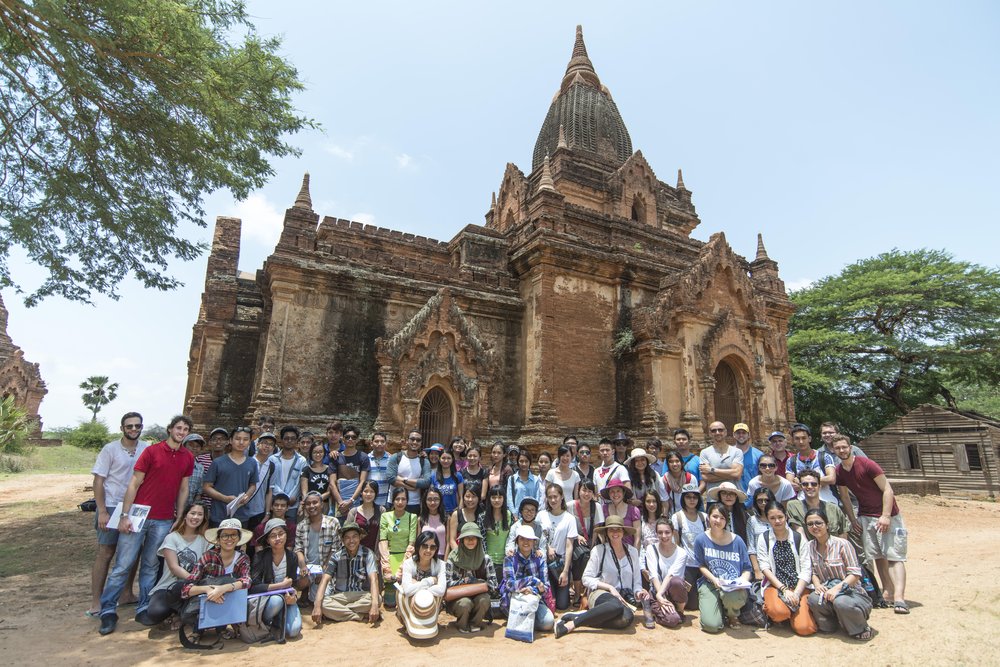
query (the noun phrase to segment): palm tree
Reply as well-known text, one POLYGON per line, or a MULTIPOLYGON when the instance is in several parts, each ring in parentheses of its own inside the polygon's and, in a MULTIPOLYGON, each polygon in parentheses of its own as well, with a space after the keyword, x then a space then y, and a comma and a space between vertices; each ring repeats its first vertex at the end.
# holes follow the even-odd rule
POLYGON ((83 403, 92 413, 92 422, 96 422, 99 411, 106 405, 113 401, 117 396, 117 390, 119 386, 117 382, 109 384, 109 377, 105 376, 92 376, 80 384, 80 388, 86 390, 82 397, 83 403))

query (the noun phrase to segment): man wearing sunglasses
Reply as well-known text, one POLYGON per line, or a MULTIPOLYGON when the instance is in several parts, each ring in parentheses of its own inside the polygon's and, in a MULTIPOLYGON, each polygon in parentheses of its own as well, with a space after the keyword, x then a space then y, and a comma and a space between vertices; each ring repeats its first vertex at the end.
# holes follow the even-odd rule
POLYGON ((700 477, 706 484, 706 491, 716 487, 726 481, 738 485, 742 476, 744 467, 743 452, 737 447, 730 445, 726 442, 727 427, 720 421, 714 421, 709 426, 709 431, 711 438, 711 445, 704 448, 699 455, 701 462, 699 467, 700 477))
MULTIPOLYGON (((142 416, 136 412, 128 412, 121 419, 122 437, 103 446, 92 469, 94 494, 97 507, 95 519, 98 547, 92 574, 92 603, 87 615, 94 618, 100 614, 100 596, 104 587, 111 561, 116 551, 119 534, 116 526, 108 526, 108 522, 117 504, 123 500, 137 458, 149 444, 139 439, 143 426, 142 416)), ((126 586, 124 604, 134 603, 133 587, 136 571, 134 567, 130 572, 126 586)))
POLYGON ((846 539, 849 528, 847 517, 836 503, 824 501, 820 498, 820 471, 813 469, 803 469, 798 476, 798 484, 802 491, 802 499, 791 499, 786 506, 788 524, 805 538, 814 539, 806 529, 805 522, 805 513, 811 509, 822 509, 827 517, 828 530, 830 535, 846 539))
POLYGON ((386 475, 387 479, 392 486, 405 488, 408 492, 408 497, 406 511, 417 515, 420 510, 420 493, 430 485, 431 471, 429 461, 421 456, 422 450, 422 436, 420 432, 414 429, 409 432, 403 448, 391 456, 387 468, 386 475))
POLYGON ((344 450, 338 454, 331 452, 330 477, 330 484, 337 516, 343 521, 351 508, 360 504, 361 490, 368 476, 370 469, 370 462, 367 453, 357 450, 359 435, 358 429, 352 426, 346 426, 343 431, 344 450))

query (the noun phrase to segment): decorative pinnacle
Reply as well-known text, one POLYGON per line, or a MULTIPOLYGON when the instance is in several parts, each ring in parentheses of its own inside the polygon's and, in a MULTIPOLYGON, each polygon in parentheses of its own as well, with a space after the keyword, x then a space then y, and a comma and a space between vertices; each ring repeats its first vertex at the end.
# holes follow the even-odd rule
POLYGON ((678 172, 676 188, 679 190, 686 189, 683 179, 682 170, 678 168, 678 172))
POLYGON ((560 124, 559 129, 559 136, 558 141, 557 148, 568 148, 568 145, 566 141, 565 133, 563 124, 560 124))
POLYGON ((303 177, 301 188, 295 200, 293 208, 312 210, 312 205, 309 187, 310 181, 310 176, 308 172, 306 172, 303 177))
POLYGON ((541 177, 539 181, 538 190, 542 190, 555 191, 554 182, 551 175, 549 157, 547 153, 543 162, 543 167, 541 177))
POLYGON ((579 78, 600 90, 601 84, 591 61, 588 56, 582 33, 582 25, 577 25, 576 30, 576 36, 571 58, 566 68, 561 88, 565 89, 579 78))
POLYGON ((769 260, 762 238, 762 234, 758 232, 757 239, 757 249, 756 254, 755 261, 765 260, 769 260))
POLYGON ((497 192, 493 191, 491 197, 491 202, 490 206, 489 211, 494 211, 496 207, 496 193, 497 192))

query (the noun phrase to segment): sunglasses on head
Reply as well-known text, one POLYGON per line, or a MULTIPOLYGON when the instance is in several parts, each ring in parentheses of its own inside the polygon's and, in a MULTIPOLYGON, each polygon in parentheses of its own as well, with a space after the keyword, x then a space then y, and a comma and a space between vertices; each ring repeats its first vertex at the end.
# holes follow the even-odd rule
POLYGON ((233 429, 232 433, 234 434, 239 433, 243 433, 252 434, 252 428, 248 426, 238 426, 233 429))

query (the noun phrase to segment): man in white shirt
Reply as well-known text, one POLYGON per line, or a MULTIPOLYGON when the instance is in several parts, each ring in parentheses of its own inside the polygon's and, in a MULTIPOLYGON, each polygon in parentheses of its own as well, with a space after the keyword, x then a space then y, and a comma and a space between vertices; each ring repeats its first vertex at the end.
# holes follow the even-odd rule
MULTIPOLYGON (((108 573, 111 560, 116 552, 119 534, 116 526, 109 526, 108 522, 117 505, 122 501, 132 475, 135 461, 149 443, 139 440, 143 426, 142 416, 136 412, 128 412, 121 419, 122 438, 105 444, 99 453, 92 469, 95 500, 97 505, 95 521, 97 532, 98 549, 92 572, 92 605, 86 615, 96 617, 100 614, 100 599, 108 573)), ((130 573, 121 604, 135 603, 137 599, 132 592, 136 571, 134 567, 130 573)))
POLYGON ((601 460, 601 465, 596 468, 594 472, 593 479, 598 496, 612 479, 618 479, 631 490, 631 481, 627 469, 614 459, 615 451, 613 444, 609 439, 605 438, 600 441, 598 450, 601 460))

